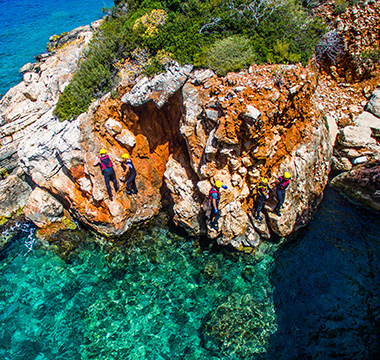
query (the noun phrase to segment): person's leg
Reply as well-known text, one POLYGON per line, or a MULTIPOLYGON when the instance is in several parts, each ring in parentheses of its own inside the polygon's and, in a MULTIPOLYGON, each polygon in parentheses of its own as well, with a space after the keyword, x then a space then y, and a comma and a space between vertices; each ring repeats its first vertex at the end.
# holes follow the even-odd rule
POLYGON ((126 187, 127 185, 127 190, 128 192, 137 193, 137 188, 135 183, 136 173, 135 171, 132 171, 130 176, 127 182, 126 187))
POLYGON ((113 183, 115 191, 116 193, 119 189, 119 186, 117 182, 116 175, 114 169, 112 168, 110 172, 110 178, 113 183))
POLYGON ((110 185, 110 173, 105 171, 103 175, 104 175, 104 178, 105 182, 108 195, 110 200, 112 201, 113 199, 113 197, 110 185))
POLYGON ((131 185, 132 185, 132 193, 137 194, 138 190, 137 191, 136 181, 134 180, 131 185))
POLYGON ((214 222, 215 215, 216 215, 214 210, 214 206, 212 204, 211 207, 211 211, 209 221, 210 225, 213 226, 214 222))
POLYGON ((261 219, 259 220, 263 219, 260 217, 260 213, 263 206, 264 201, 264 197, 260 195, 257 196, 257 201, 255 215, 256 219, 261 219))
POLYGON ((275 209, 275 213, 280 216, 280 211, 281 207, 284 202, 285 196, 285 190, 277 189, 276 191, 278 202, 275 209))
POLYGON ((217 231, 218 229, 218 221, 220 217, 220 213, 218 210, 218 213, 216 213, 214 219, 213 226, 217 231))

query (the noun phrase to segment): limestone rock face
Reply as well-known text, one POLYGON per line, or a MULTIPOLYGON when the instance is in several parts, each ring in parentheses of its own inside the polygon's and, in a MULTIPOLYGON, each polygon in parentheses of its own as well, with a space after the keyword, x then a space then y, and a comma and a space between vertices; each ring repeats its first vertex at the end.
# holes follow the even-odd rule
MULTIPOLYGON (((198 187, 203 195, 203 199, 196 198, 207 216, 194 212, 193 218, 200 215, 204 224, 209 214, 208 190, 217 179, 229 188, 221 191, 219 230, 207 227, 208 235, 224 245, 230 244, 235 247, 246 246, 255 242, 259 232, 263 237, 270 238, 270 233, 266 224, 259 226, 247 216, 252 211, 254 188, 263 176, 270 177, 272 183, 285 171, 289 171, 296 179, 289 188, 283 208, 284 215, 280 218, 271 212, 277 203, 273 191, 267 203, 266 217, 271 230, 282 236, 305 224, 318 201, 327 181, 335 136, 337 132, 336 125, 329 131, 322 117, 305 115, 305 109, 312 110, 314 105, 308 101, 316 85, 315 74, 312 69, 286 65, 281 71, 285 85, 280 90, 273 79, 267 77, 265 71, 273 72, 270 66, 265 67, 252 67, 249 73, 230 74, 223 80, 214 75, 203 78, 197 71, 193 76, 198 80, 185 83, 182 89, 182 96, 185 109, 182 116, 180 126, 181 134, 185 137, 191 168, 199 180, 198 187), (260 95, 262 88, 266 89, 265 95, 260 95), (216 109, 210 117, 210 108, 216 109), (230 94, 223 97, 219 94, 230 94)), ((182 214, 174 206, 175 216, 180 223, 182 214)), ((181 198, 172 196, 176 205, 181 203, 181 198)), ((197 206, 192 206, 193 211, 197 211, 197 206)))
POLYGON ((178 161, 171 155, 166 165, 166 170, 164 174, 165 183, 174 199, 174 214, 175 212, 174 220, 177 225, 179 224, 189 231, 190 234, 199 235, 202 231, 204 234, 204 225, 202 224, 200 200, 199 199, 199 195, 196 189, 191 171, 186 165, 186 161, 182 158, 178 161))
POLYGON ((0 101, 0 174, 4 174, 4 179, 0 175, 1 215, 9 216, 13 212, 24 206, 32 190, 29 184, 25 181, 20 166, 19 151, 24 154, 26 150, 21 147, 21 141, 28 148, 38 149, 42 164, 32 159, 33 154, 28 154, 25 160, 30 156, 30 165, 36 170, 32 172, 38 180, 46 183, 45 179, 54 173, 56 165, 54 151, 44 154, 44 146, 49 149, 49 144, 58 140, 49 138, 52 134, 56 135, 63 126, 56 122, 52 113, 60 94, 69 82, 82 54, 93 34, 93 28, 89 26, 77 32, 66 47, 60 50, 53 56, 41 57, 40 61, 34 64, 30 64, 24 69, 26 72, 23 77, 23 81, 8 91, 0 101), (39 132, 39 130, 49 126, 49 131, 45 134, 39 132), (44 138, 35 137, 35 132, 45 136, 44 138), (33 141, 39 142, 40 146, 36 146, 33 141), (48 163, 53 160, 52 164, 48 163))
MULTIPOLYGON (((44 59, 38 72, 28 65, 23 81, 5 95, 0 104, 0 166, 13 176, 16 171, 26 175, 37 188, 29 200, 25 211, 32 220, 41 225, 60 215, 58 207, 50 213, 56 199, 77 219, 102 233, 110 236, 123 234, 134 224, 148 219, 158 213, 163 203, 173 205, 174 221, 195 236, 208 235, 219 243, 237 248, 257 246, 262 238, 270 238, 274 233, 282 237, 306 224, 319 201, 328 179, 333 148, 338 132, 341 146, 360 155, 365 151, 375 152, 378 145, 374 135, 375 125, 362 124, 360 128, 351 122, 338 129, 336 117, 323 112, 321 102, 314 101, 318 85, 318 73, 313 63, 306 67, 299 65, 277 65, 251 66, 249 70, 221 78, 209 70, 193 70, 191 66, 181 66, 175 63, 169 64, 165 73, 141 80, 130 90, 115 100, 108 94, 92 103, 88 110, 72 121, 59 122, 52 114, 58 98, 70 79, 91 32, 86 28, 73 41, 58 49, 55 55, 44 59), (113 201, 109 199, 101 169, 93 166, 101 148, 107 149, 118 179, 127 171, 119 161, 123 153, 128 152, 137 171, 136 184, 139 192, 135 195, 128 195, 123 184, 118 181, 120 189, 116 194, 112 183, 113 201), (218 180, 228 187, 221 190, 219 229, 213 229, 206 225, 210 212, 209 189, 218 180), (270 178, 271 193, 263 209, 264 220, 260 222, 252 217, 256 187, 262 177, 270 178), (272 213, 277 201, 273 183, 287 170, 292 176, 280 217, 272 213), (350 130, 365 137, 359 149, 357 137, 349 138, 350 130), (37 209, 41 202, 49 203, 50 207, 38 214, 37 209), (37 194, 43 188, 52 198, 37 194)), ((8 180, 0 180, 0 186, 8 180)))
POLYGON ((15 174, 12 174, 5 179, 0 181, 0 221, 2 217, 8 218, 19 210, 19 209, 23 208, 31 193, 32 189, 27 182, 26 182, 20 177, 15 174))
POLYGON ((27 218, 35 223, 39 227, 43 227, 57 221, 61 219, 63 215, 63 207, 51 194, 46 191, 42 189, 37 187, 31 193, 28 200, 25 205, 24 209, 24 213, 27 218))

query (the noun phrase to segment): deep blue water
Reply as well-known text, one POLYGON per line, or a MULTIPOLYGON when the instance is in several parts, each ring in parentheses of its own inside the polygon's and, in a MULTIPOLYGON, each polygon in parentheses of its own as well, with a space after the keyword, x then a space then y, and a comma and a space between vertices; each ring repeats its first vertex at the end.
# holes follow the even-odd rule
POLYGON ((143 228, 119 244, 112 244, 88 231, 73 231, 57 237, 62 247, 78 240, 81 245, 65 257, 57 255, 57 247, 36 241, 33 226, 16 227, 7 235, 11 239, 0 254, 0 358, 7 360, 136 359, 258 360, 349 359, 355 360, 378 359, 380 354, 380 243, 379 230, 380 216, 351 205, 332 190, 328 190, 316 216, 306 228, 281 244, 262 244, 254 257, 225 252, 180 234, 164 222, 143 228))
POLYGON ((35 61, 33 56, 41 53, 46 52, 46 45, 51 35, 69 31, 79 26, 86 25, 95 20, 100 19, 103 15, 101 11, 103 7, 112 7, 114 1, 110 0, 41 0, 37 1, 31 0, 0 0, 0 94, 4 95, 8 89, 21 81, 21 75, 17 72, 24 64, 35 61))

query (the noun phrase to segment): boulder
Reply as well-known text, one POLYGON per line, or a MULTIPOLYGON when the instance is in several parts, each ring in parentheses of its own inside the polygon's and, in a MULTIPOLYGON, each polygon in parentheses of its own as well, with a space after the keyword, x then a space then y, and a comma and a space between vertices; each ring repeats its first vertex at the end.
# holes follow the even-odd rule
POLYGON ((11 175, 0 181, 0 220, 2 220, 2 217, 9 218, 13 214, 24 207, 27 200, 29 196, 32 191, 30 185, 17 175, 11 175))
POLYGON ((46 191, 42 189, 37 187, 31 193, 28 200, 25 205, 24 209, 24 213, 27 219, 33 222, 36 226, 40 227, 44 227, 54 222, 61 220, 63 216, 63 206, 50 194, 46 191))
POLYGON ((122 144, 126 146, 131 148, 135 146, 136 142, 136 140, 135 136, 132 132, 127 129, 123 128, 120 133, 115 136, 115 139, 122 144))
POLYGON ((374 210, 380 211, 380 160, 372 160, 360 165, 355 166, 351 171, 343 173, 337 176, 331 181, 331 185, 335 188, 350 200, 355 203, 374 210))
POLYGON ((370 112, 371 113, 377 117, 380 118, 380 89, 375 89, 373 92, 371 97, 366 107, 366 111, 370 112))
POLYGON ((363 126, 371 128, 372 132, 373 137, 379 137, 380 135, 380 118, 376 116, 369 112, 364 111, 355 119, 354 123, 358 126, 363 126))
POLYGON ((372 136, 372 132, 370 127, 364 126, 347 126, 341 130, 338 136, 338 141, 341 146, 348 148, 363 148, 371 144, 376 144, 376 140, 372 136))
POLYGON ((104 125, 106 129, 110 134, 112 136, 114 136, 119 134, 122 132, 123 128, 121 123, 111 118, 109 118, 105 123, 104 125))
POLYGON ((170 96, 171 96, 184 84, 193 68, 191 65, 180 66, 178 63, 173 63, 168 67, 166 72, 156 75, 150 80, 146 77, 136 84, 133 89, 122 97, 121 102, 128 103, 134 106, 139 106, 151 100, 160 108, 166 103, 170 96))

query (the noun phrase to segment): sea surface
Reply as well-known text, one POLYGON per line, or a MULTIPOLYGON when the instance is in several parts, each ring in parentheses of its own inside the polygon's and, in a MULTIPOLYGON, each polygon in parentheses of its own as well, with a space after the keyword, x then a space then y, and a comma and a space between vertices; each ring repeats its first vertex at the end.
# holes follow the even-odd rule
POLYGON ((100 19, 104 14, 100 11, 104 7, 113 7, 113 0, 41 0, 37 1, 31 0, 0 0, 0 94, 4 95, 10 88, 20 82, 22 78, 18 71, 23 65, 29 62, 36 62, 32 56, 46 52, 46 45, 51 35, 67 32, 77 27, 89 24, 93 21, 100 19))
POLYGON ((51 243, 37 241, 34 228, 31 224, 17 224, 1 234, 0 240, 10 239, 0 253, 0 358, 5 360, 138 359, 239 360, 350 359, 355 360, 378 359, 380 354, 380 243, 379 230, 380 216, 353 206, 334 191, 329 189, 315 217, 307 227, 282 243, 263 243, 253 256, 229 252, 204 241, 197 241, 177 231, 163 215, 115 244, 85 229, 62 233, 51 243))

